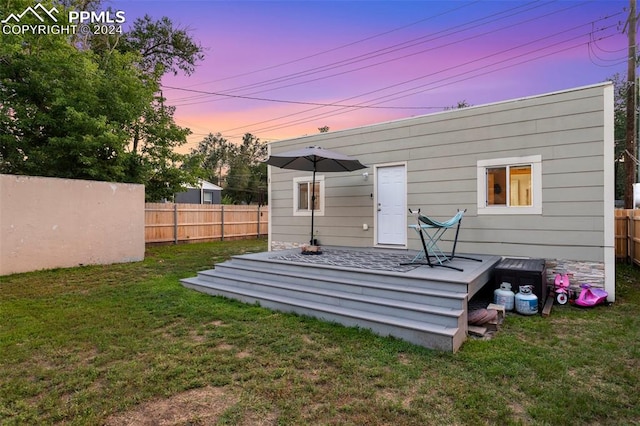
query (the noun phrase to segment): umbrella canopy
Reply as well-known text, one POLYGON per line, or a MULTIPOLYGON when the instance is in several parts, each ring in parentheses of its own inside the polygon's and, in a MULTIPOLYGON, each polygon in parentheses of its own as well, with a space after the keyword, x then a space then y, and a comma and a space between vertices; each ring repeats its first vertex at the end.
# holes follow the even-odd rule
POLYGON ((310 244, 314 245, 314 240, 313 236, 314 228, 315 192, 315 176, 316 172, 342 172, 359 170, 367 167, 354 158, 334 151, 324 149, 317 146, 313 146, 305 148, 272 155, 266 161, 267 164, 280 168, 287 169, 313 172, 312 186, 311 211, 311 235, 310 244))
POLYGON ((313 146, 305 148, 271 155, 266 163, 280 168, 305 171, 330 172, 352 171, 367 168, 356 159, 343 154, 316 146, 313 146))

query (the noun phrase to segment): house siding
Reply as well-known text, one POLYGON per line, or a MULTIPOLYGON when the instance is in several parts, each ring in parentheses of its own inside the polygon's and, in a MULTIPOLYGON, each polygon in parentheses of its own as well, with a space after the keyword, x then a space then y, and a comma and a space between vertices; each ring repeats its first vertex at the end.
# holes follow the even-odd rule
POLYGON ((187 189, 187 191, 181 192, 175 194, 175 202, 178 203, 199 204, 203 204, 203 200, 201 200, 201 196, 205 193, 212 193, 212 204, 221 204, 221 191, 217 190, 199 189, 187 189))
MULTIPOLYGON (((373 166, 392 162, 407 162, 407 208, 421 208, 423 213, 436 219, 448 219, 459 209, 467 209, 459 239, 458 251, 511 256, 525 256, 605 263, 614 240, 606 235, 606 228, 613 226, 613 87, 610 82, 556 93, 439 113, 342 131, 325 133, 273 143, 269 146, 273 153, 315 145, 354 156, 369 168, 358 172, 325 174, 325 215, 315 218, 317 237, 324 245, 374 246, 374 191, 373 166), (477 161, 482 160, 525 156, 542 155, 542 215, 477 215, 477 161), (369 179, 365 180, 361 174, 369 171, 369 179), (365 223, 369 225, 369 231, 362 230, 365 223)), ((310 222, 308 217, 292 217, 292 178, 311 174, 270 167, 271 242, 303 243, 309 240, 310 222)), ((417 233, 407 232, 407 247, 415 249, 421 248, 417 233)))
POLYGON ((181 192, 175 194, 175 203, 179 203, 200 204, 201 202, 200 197, 201 193, 200 189, 188 189, 187 191, 181 192))

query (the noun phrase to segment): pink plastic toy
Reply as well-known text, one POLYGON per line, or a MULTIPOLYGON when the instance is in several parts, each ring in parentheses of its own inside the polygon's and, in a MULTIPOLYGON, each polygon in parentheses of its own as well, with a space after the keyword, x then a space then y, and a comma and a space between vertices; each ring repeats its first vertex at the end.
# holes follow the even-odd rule
POLYGON ((554 288, 555 297, 558 304, 564 305, 568 302, 569 298, 569 288, 570 282, 568 274, 561 274, 557 273, 555 277, 554 288))
POLYGON ((605 303, 607 298, 608 294, 605 290, 598 288, 593 288, 588 284, 581 284, 582 290, 579 296, 575 301, 575 305, 583 307, 592 307, 601 304, 605 303))

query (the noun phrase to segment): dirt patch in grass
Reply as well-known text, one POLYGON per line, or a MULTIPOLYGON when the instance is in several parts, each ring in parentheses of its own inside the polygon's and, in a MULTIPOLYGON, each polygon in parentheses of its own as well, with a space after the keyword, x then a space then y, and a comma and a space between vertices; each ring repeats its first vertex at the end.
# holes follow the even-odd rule
POLYGON ((389 401, 395 404, 398 404, 405 409, 409 409, 414 401, 421 396, 421 390, 424 384, 424 380, 418 380, 409 387, 401 389, 396 389, 386 388, 378 390, 376 394, 376 399, 380 401, 389 401))
POLYGON ((238 398, 226 392, 224 388, 206 387, 191 390, 175 395, 169 398, 147 402, 135 407, 129 411, 112 416, 106 420, 105 425, 112 426, 135 425, 151 425, 204 424, 215 424, 223 413, 238 402, 238 398))
POLYGON ((247 358, 251 356, 251 353, 246 351, 241 351, 236 354, 236 357, 239 359, 243 359, 247 358))
POLYGON ((218 350, 223 351, 230 351, 234 349, 235 347, 232 345, 225 343, 221 343, 216 346, 217 351, 218 350))
POLYGON ((401 364, 406 365, 410 365, 411 362, 410 357, 406 356, 408 355, 404 353, 399 353, 397 356, 398 362, 401 364))
POLYGON ((514 415, 514 419, 517 419, 519 423, 526 424, 531 424, 532 420, 527 413, 526 409, 520 403, 512 401, 509 405, 514 415))
POLYGON ((202 343, 206 341, 207 339, 208 338, 204 335, 194 330, 189 333, 190 337, 194 342, 198 343, 202 343))

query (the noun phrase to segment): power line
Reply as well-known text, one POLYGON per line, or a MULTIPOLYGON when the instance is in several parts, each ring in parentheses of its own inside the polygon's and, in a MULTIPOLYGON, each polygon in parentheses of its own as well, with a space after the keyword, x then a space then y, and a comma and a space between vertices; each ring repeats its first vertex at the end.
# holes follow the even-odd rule
MULTIPOLYGON (((479 2, 479 0, 454 8, 439 14, 434 15, 394 29, 387 31, 333 48, 300 58, 275 65, 244 73, 216 80, 191 85, 186 87, 193 87, 241 77, 272 69, 302 61, 336 51, 367 41, 404 29, 459 10, 463 8, 468 7, 479 2)), ((247 85, 232 89, 228 89, 227 92, 237 92, 255 85, 265 85, 270 81, 274 81, 286 78, 286 74, 285 76, 247 85)), ((202 99, 210 96, 208 95, 197 95, 178 99, 173 102, 181 102, 191 100, 202 99)), ((180 105, 180 106, 196 104, 200 102, 196 102, 180 105)), ((297 73, 288 75, 302 74, 304 71, 297 73)), ((251 93, 251 94, 262 93, 262 92, 251 93)), ((202 102, 211 102, 211 100, 202 102)))
MULTIPOLYGON (((397 87, 406 84, 457 68, 471 64, 505 52, 505 51, 495 53, 484 57, 435 72, 428 75, 409 80, 342 100, 335 103, 325 104, 309 102, 295 101, 286 101, 286 103, 294 103, 307 104, 315 107, 315 108, 257 123, 250 124, 240 127, 223 131, 224 133, 239 129, 275 121, 295 115, 299 115, 319 109, 328 107, 333 108, 338 108, 338 111, 327 112, 309 117, 302 118, 298 120, 251 130, 253 134, 260 131, 269 130, 276 130, 309 121, 318 117, 329 117, 350 112, 355 109, 375 107, 379 104, 425 92, 431 90, 474 78, 508 68, 516 66, 579 47, 584 45, 584 43, 580 43, 545 54, 536 56, 516 63, 493 69, 478 74, 478 71, 516 60, 518 58, 537 53, 574 40, 584 35, 582 35, 540 48, 521 55, 514 56, 498 62, 493 63, 435 81, 376 98, 361 102, 357 104, 342 105, 341 103, 350 100, 397 87), (435 84, 448 81, 437 86, 432 86, 435 84), (370 103, 377 101, 377 103, 373 104, 370 103), (426 86, 431 86, 423 90, 426 86), (350 111, 343 111, 346 109, 350 111)), ((220 96, 244 98, 252 98, 249 96, 231 95, 224 93, 197 91, 192 91, 195 93, 206 94, 206 96, 220 96)), ((507 51, 529 45, 558 35, 568 31, 567 30, 549 36, 543 37, 517 47, 505 50, 507 51)), ((596 42, 611 37, 612 35, 595 39, 592 36, 587 44, 590 54, 593 46, 597 46, 596 42)), ((278 102, 283 100, 264 98, 257 98, 258 100, 278 102)), ((616 16, 616 14, 596 20, 591 22, 593 23, 616 16)), ((476 37, 496 32, 497 30, 484 32, 476 37)), ((607 26, 596 31, 603 31, 612 27, 611 26, 607 26)), ((529 22, 534 19, 540 19, 541 17, 527 19, 525 22, 529 22)), ((569 29, 572 30, 587 24, 585 24, 569 29)), ((451 42, 443 46, 451 45, 456 42, 451 42)), ((592 30, 589 34, 593 34, 596 30, 592 30)), ((417 109, 423 107, 411 107, 417 109)), ((544 17, 551 14, 541 16, 544 17)), ((185 89, 174 88, 181 90, 185 89)))
POLYGON ((445 15, 473 5, 481 1, 477 0, 470 3, 465 4, 435 15, 430 16, 408 24, 361 39, 341 45, 337 47, 329 49, 299 58, 274 65, 243 73, 207 82, 199 83, 188 87, 194 87, 198 85, 214 83, 246 76, 260 72, 277 68, 299 62, 319 56, 337 51, 367 41, 402 30, 410 27, 445 15))
MULTIPOLYGON (((301 71, 280 77, 227 90, 226 93, 235 92, 246 89, 257 88, 272 84, 276 84, 297 78, 304 77, 343 67, 375 58, 430 42, 449 36, 454 33, 458 34, 490 23, 516 15, 523 12, 515 12, 508 15, 493 19, 482 23, 477 23, 524 7, 530 4, 519 6, 484 17, 472 20, 460 26, 449 28, 419 37, 400 43, 365 53, 357 56, 301 71), (463 27, 474 23, 478 24, 465 28, 463 27)), ((290 85, 277 87, 269 90, 274 90, 304 83, 317 81, 319 79, 314 79, 290 85)), ((355 69, 355 71, 389 62, 389 61, 373 64, 373 65, 355 69)), ((401 57, 396 59, 402 59, 406 57, 425 52, 427 51, 421 51, 414 54, 401 57)), ((338 75, 345 74, 343 73, 334 74, 323 78, 329 78, 338 75)), ((544 6, 543 4, 524 11, 527 12, 536 8, 544 6)), ((578 7, 575 5, 569 8, 578 7)))
MULTIPOLYGON (((363 102, 372 102, 378 100, 378 103, 391 101, 448 86, 457 83, 468 80, 530 62, 566 51, 571 50, 584 45, 584 43, 579 43, 525 60, 513 64, 507 65, 491 70, 465 77, 465 75, 500 63, 512 61, 516 58, 524 56, 549 48, 549 46, 530 52, 523 54, 481 67, 477 69, 452 76, 394 94, 373 99, 363 102), (419 88, 448 80, 457 77, 464 77, 459 79, 418 91, 406 94, 382 101, 381 99, 411 90, 415 90, 419 88)), ((347 113, 348 112, 340 111, 327 112, 283 123, 279 125, 270 126, 256 129, 251 129, 250 133, 254 134, 263 131, 272 131, 290 127, 294 125, 302 124, 347 113)), ((598 40, 602 40, 615 36, 613 34, 602 37, 598 40)), ((573 39, 567 40, 557 43, 551 46, 565 43, 576 38, 575 36, 573 39)), ((227 137, 236 137, 234 135, 227 137)))
POLYGON ((596 40, 595 41, 591 35, 588 45, 588 51, 590 62, 596 66, 605 68, 608 67, 613 67, 618 65, 627 61, 627 54, 621 57, 608 59, 600 57, 596 50, 597 49, 603 52, 608 53, 617 53, 626 51, 628 49, 625 48, 617 50, 605 50, 598 46, 596 40), (601 62, 609 62, 608 65, 597 63, 594 58, 601 62))
MULTIPOLYGON (((463 24, 419 37, 410 40, 353 57, 279 77, 226 90, 222 94, 230 94, 253 88, 257 88, 301 78, 366 61, 440 39, 455 34, 459 34, 482 26, 545 6, 550 3, 541 4, 519 12, 515 11, 535 2, 509 9, 467 22, 463 24)), ((370 68, 424 53, 475 38, 494 31, 493 30, 482 34, 472 36, 453 42, 448 43, 398 57, 329 75, 279 86, 272 88, 253 92, 243 95, 253 95, 270 91, 318 81, 370 68)), ((566 8, 500 28, 500 30, 512 27, 551 15, 556 14, 581 5, 576 4, 566 8)), ((186 103, 178 103, 182 101, 206 98, 208 96, 197 96, 176 100, 176 106, 183 106, 217 101, 221 99, 211 99, 203 101, 186 103)))
MULTIPOLYGON (((511 48, 510 48, 479 58, 460 64, 456 64, 450 67, 425 75, 399 83, 358 95, 357 97, 365 96, 433 76, 484 60, 515 50, 519 50, 523 47, 548 39, 584 26, 584 24, 549 35, 511 48)), ((291 121, 284 123, 287 126, 277 125, 252 130, 253 133, 260 131, 275 130, 287 127, 294 124, 300 124, 309 121, 291 121)), ((363 102, 360 106, 365 102, 371 102, 415 90, 425 86, 422 85, 384 96, 363 102)), ((304 120, 322 118, 326 118, 325 114, 332 114, 330 116, 336 115, 335 112, 331 113, 328 112, 301 119, 304 120)), ((438 82, 468 74, 477 70, 471 70, 448 77, 437 81, 438 82)), ((555 46, 582 37, 587 34, 581 34, 573 38, 564 40, 550 46, 555 46)), ((502 61, 487 65, 479 69, 512 60, 525 54, 521 54, 513 58, 509 58, 502 61)), ((301 112, 287 115, 290 116, 295 114, 297 115, 319 109, 315 108, 301 112)), ((229 129, 222 132, 227 132, 239 129, 244 127, 229 129)), ((530 54, 545 48, 550 47, 549 46, 527 53, 526 54, 530 54)), ((402 97, 405 97, 422 92, 416 92, 402 97)), ((571 47, 574 48, 583 45, 582 43, 571 47)), ((353 98, 343 99, 342 101, 353 99, 353 98)), ((612 28, 610 26, 603 29, 612 28)), ((437 87, 444 87, 442 85, 437 87)), ((269 121, 276 121, 276 119, 269 121)), ((393 98, 394 100, 399 98, 393 98)))
MULTIPOLYGON (((286 100, 266 98, 262 98, 247 96, 236 95, 196 90, 162 85, 163 88, 171 89, 189 92, 199 93, 235 98, 253 100, 278 103, 295 104, 319 106, 323 106, 347 108, 363 108, 362 106, 354 105, 347 105, 331 103, 323 103, 299 101, 286 100)), ((428 109, 432 108, 435 109, 444 107, 438 106, 410 107, 411 106, 388 106, 386 107, 372 107, 370 108, 393 109, 428 109)))
MULTIPOLYGON (((491 73, 527 63, 562 52, 574 49, 583 45, 585 43, 580 43, 545 54, 540 55, 530 59, 524 60, 514 64, 501 67, 478 74, 463 78, 458 79, 452 82, 436 86, 423 90, 396 97, 388 100, 379 102, 380 103, 398 99, 436 89, 440 88, 481 76, 486 75, 491 73)), ((612 37, 615 35, 608 35, 599 39, 601 40, 612 37)), ((525 55, 520 55, 513 58, 510 58, 502 62, 510 61, 520 56, 524 56, 525 55)), ((488 68, 486 67, 495 65, 496 64, 491 64, 484 67, 478 69, 488 68)), ((456 76, 463 76, 468 73, 462 73, 456 76)), ((447 78, 439 81, 443 81, 452 77, 447 78)), ((549 48, 547 46, 543 49, 549 48)), ((543 50, 542 48, 537 50, 543 50)))
MULTIPOLYGON (((430 74, 395 84, 347 98, 343 99, 337 102, 345 102, 360 97, 390 89, 440 73, 444 72, 451 69, 455 69, 459 67, 459 65, 454 65, 456 66, 430 74)), ((266 123, 301 114, 322 108, 320 105, 319 107, 313 108, 279 117, 230 129, 227 129, 222 132, 229 132, 243 128, 247 126, 253 126, 266 123)), ((535 40, 535 42, 577 29, 586 25, 590 25, 594 22, 610 18, 609 16, 598 20, 576 26, 552 35, 535 40)), ((505 29, 541 18, 540 16, 536 17, 500 28, 500 30, 505 29)), ((451 42, 437 47, 446 47, 458 42, 451 42)), ((479 36, 477 35, 472 37, 468 37, 458 41, 466 41, 479 36)), ((488 31, 479 35, 480 36, 496 32, 494 31, 488 31)), ((497 54, 499 54, 514 49, 508 49, 497 54)), ((532 43, 527 43, 518 47, 522 47, 532 43)), ((544 17, 551 15, 551 13, 541 16, 544 17)), ((571 7, 561 10, 565 11, 571 7)), ((495 54, 485 57, 495 56, 495 54)), ((358 105, 362 106, 362 102, 358 105)))

